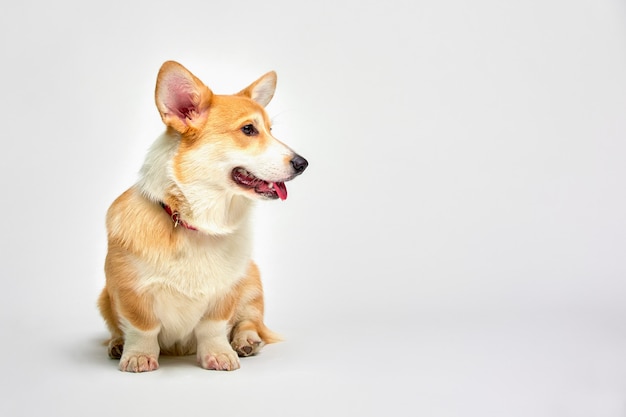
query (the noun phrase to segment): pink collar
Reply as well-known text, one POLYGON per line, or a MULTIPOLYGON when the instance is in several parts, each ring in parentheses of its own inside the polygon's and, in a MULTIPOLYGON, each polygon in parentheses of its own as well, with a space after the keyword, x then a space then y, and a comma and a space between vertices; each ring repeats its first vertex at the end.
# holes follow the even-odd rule
POLYGON ((170 217, 174 224, 174 228, 175 228, 179 225, 189 230, 192 230, 197 231, 197 228, 189 224, 185 221, 181 219, 180 220, 180 215, 178 211, 173 211, 170 206, 162 202, 160 202, 161 207, 165 210, 170 217))

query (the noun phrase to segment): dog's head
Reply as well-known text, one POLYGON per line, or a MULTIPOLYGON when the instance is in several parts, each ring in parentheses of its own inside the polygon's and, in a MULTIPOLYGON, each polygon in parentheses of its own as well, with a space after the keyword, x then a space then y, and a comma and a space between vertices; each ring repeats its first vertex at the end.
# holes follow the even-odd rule
POLYGON ((288 196, 285 183, 303 172, 309 164, 306 160, 272 136, 270 120, 264 108, 272 99, 276 84, 276 72, 269 72, 235 95, 216 95, 199 79, 177 62, 167 61, 161 68, 158 75, 155 96, 156 104, 162 119, 172 136, 176 136, 180 141, 171 166, 177 184, 183 193, 224 192, 245 196, 252 199, 284 199, 288 196))

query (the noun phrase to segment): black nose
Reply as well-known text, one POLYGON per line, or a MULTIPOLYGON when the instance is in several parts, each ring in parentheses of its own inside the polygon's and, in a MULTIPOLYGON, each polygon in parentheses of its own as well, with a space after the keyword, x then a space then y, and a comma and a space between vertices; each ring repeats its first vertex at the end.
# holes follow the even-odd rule
POLYGON ((296 172, 296 174, 300 174, 306 169, 308 165, 308 161, 304 158, 299 155, 295 155, 293 159, 290 162, 292 166, 296 172))

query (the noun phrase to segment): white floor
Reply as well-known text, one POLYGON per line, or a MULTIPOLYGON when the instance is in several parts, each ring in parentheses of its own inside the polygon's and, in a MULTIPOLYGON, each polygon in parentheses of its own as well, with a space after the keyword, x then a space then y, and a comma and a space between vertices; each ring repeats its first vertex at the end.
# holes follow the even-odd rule
POLYGON ((300 326, 287 325, 280 329, 288 338, 285 342, 268 346, 259 356, 243 359, 241 369, 233 372, 205 371, 196 366, 194 358, 161 358, 160 369, 152 373, 128 374, 117 370, 116 361, 109 360, 101 343, 106 334, 97 330, 81 328, 54 335, 52 329, 30 327, 31 332, 4 344, 1 362, 4 376, 0 414, 4 416, 126 416, 147 415, 162 416, 182 414, 281 416, 425 416, 460 417, 517 416, 548 417, 557 416, 604 417, 623 416, 626 412, 626 358, 626 339, 621 319, 579 314, 545 316, 537 312, 525 312, 524 316, 500 315, 442 317, 427 311, 384 323, 368 323, 343 317, 332 323, 303 322, 300 326), (20 345, 20 340, 39 342, 20 345))

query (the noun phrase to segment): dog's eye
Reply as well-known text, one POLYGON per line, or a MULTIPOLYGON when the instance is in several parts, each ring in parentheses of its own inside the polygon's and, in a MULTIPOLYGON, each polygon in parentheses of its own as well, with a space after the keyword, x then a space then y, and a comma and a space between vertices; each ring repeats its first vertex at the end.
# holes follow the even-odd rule
POLYGON ((241 131, 247 136, 255 136, 259 133, 257 129, 251 124, 247 124, 241 128, 241 131))

